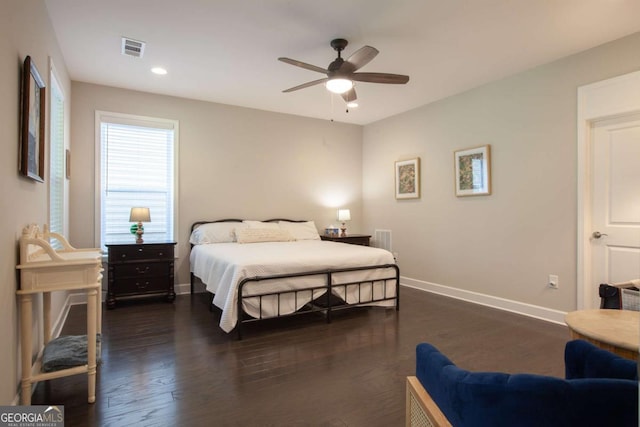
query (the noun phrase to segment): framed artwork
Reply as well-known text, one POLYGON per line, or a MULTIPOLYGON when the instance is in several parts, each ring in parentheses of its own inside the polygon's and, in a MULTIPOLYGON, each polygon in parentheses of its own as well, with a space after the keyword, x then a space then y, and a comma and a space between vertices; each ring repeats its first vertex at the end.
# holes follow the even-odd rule
POLYGON ((44 182, 45 134, 45 85, 31 57, 27 56, 24 61, 22 81, 22 102, 20 151, 20 174, 40 182, 44 182))
POLYGON ((66 179, 70 179, 71 173, 71 165, 70 167, 71 157, 70 150, 66 148, 65 153, 65 175, 66 179))
POLYGON ((408 160, 400 161, 395 162, 395 195, 396 199, 405 199, 420 198, 420 157, 408 160))
POLYGON ((476 147, 457 151, 454 151, 456 196, 466 196, 487 195, 491 194, 491 176, 490 169, 491 165, 490 158, 490 145, 476 147))

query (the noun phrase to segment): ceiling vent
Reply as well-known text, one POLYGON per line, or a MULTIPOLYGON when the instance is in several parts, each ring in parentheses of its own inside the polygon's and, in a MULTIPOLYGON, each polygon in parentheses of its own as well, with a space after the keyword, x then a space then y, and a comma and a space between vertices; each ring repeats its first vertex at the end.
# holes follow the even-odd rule
POLYGON ((122 37, 121 53, 124 55, 141 58, 143 55, 146 43, 145 42, 132 39, 124 37, 122 37))

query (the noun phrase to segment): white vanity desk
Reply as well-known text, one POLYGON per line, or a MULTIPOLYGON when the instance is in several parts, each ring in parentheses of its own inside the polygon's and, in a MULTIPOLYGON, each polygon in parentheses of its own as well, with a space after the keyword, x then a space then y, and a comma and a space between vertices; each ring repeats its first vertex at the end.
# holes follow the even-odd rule
POLYGON ((62 235, 49 232, 45 224, 42 233, 34 223, 24 229, 20 241, 20 263, 17 267, 20 272, 20 289, 16 291, 20 301, 22 381, 21 405, 31 405, 31 385, 36 382, 83 373, 88 374, 88 403, 95 403, 96 351, 97 353, 96 334, 101 332, 101 284, 102 276, 101 253, 100 249, 77 249, 72 247, 62 235), (51 341, 51 293, 57 291, 81 291, 87 294, 87 364, 49 372, 42 372, 42 352, 38 352, 39 356, 32 364, 32 331, 33 295, 42 294, 43 341, 45 346, 51 341), (62 249, 53 249, 50 242, 53 238, 62 245, 62 249))

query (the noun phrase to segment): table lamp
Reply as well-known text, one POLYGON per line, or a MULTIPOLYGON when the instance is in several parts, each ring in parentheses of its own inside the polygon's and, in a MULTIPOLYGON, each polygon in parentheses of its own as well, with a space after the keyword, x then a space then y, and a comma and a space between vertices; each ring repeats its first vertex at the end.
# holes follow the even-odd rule
POLYGON ((339 210, 338 211, 338 217, 337 219, 342 222, 341 232, 340 237, 346 237, 346 227, 345 222, 350 220, 351 219, 350 214, 350 210, 348 209, 341 209, 339 210))
MULTIPOLYGON (((142 222, 150 222, 150 211, 148 207, 132 207, 130 213, 130 222, 137 222, 135 231, 136 237, 136 243, 140 244, 143 243, 142 237, 144 230, 142 222)), ((133 231, 133 226, 132 227, 132 233, 133 231)))

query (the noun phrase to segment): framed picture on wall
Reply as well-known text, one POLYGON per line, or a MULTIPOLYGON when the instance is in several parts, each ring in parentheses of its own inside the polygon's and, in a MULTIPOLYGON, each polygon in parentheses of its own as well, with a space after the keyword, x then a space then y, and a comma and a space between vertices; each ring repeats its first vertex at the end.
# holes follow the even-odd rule
POLYGON ((491 178, 490 145, 484 145, 454 152, 455 170, 455 180, 456 196, 466 196, 487 195, 491 194, 491 178))
POLYGON ((414 159, 399 161, 395 162, 395 195, 396 199, 411 199, 420 197, 420 158, 414 158, 414 159))
POLYGON ((45 133, 45 85, 31 57, 27 56, 24 60, 22 82, 22 103, 20 153, 20 173, 25 176, 44 183, 45 133))
POLYGON ((65 175, 66 179, 70 179, 71 173, 71 166, 70 161, 71 163, 71 157, 70 150, 66 148, 65 153, 65 175))
POLYGON ((40 182, 44 182, 45 135, 45 85, 31 57, 27 56, 24 60, 22 82, 22 98, 20 151, 20 174, 40 182))

